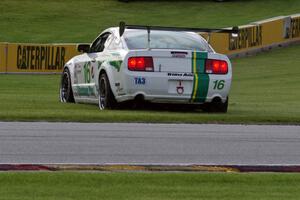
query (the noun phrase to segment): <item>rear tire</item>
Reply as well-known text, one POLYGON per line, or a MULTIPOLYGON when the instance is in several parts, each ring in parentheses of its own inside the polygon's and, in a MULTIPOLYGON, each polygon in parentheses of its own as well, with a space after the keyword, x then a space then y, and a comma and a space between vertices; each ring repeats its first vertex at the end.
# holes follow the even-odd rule
POLYGON ((107 75, 104 73, 100 75, 99 82, 99 97, 98 95, 99 103, 99 108, 100 110, 109 109, 113 109, 116 107, 117 103, 111 89, 107 75))
POLYGON ((227 113, 228 109, 228 103, 229 99, 228 96, 226 100, 223 104, 223 102, 219 100, 214 100, 211 102, 204 105, 203 110, 203 111, 211 113, 227 113))
POLYGON ((73 103, 75 102, 72 89, 71 80, 70 72, 69 72, 68 68, 65 68, 62 75, 60 87, 60 101, 66 103, 73 103))

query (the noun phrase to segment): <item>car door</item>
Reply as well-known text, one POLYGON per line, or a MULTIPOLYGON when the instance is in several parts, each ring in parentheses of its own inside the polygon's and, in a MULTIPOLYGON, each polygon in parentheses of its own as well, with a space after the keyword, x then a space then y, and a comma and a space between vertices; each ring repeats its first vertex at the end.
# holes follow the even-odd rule
POLYGON ((96 86, 97 84, 98 78, 97 74, 100 67, 104 60, 106 59, 103 53, 106 41, 110 35, 110 34, 111 33, 108 32, 101 34, 91 45, 89 53, 83 54, 79 61, 75 67, 75 71, 78 71, 76 79, 78 83, 77 88, 77 92, 82 101, 93 101, 97 100, 98 95, 98 91, 96 86))

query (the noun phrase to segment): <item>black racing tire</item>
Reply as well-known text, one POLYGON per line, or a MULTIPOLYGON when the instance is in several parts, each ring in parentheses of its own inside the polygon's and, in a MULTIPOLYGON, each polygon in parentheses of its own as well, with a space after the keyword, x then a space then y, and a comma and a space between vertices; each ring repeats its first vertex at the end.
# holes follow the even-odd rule
POLYGON ((69 68, 65 68, 62 75, 60 87, 60 101, 66 103, 73 103, 75 102, 72 89, 71 82, 71 78, 70 73, 68 69, 69 68))
POLYGON ((203 108, 202 108, 204 112, 215 113, 227 113, 228 109, 228 103, 229 99, 228 96, 226 100, 223 104, 223 102, 219 100, 213 100, 212 102, 204 104, 203 108))
POLYGON ((102 110, 108 109, 112 109, 116 108, 117 104, 113 93, 110 86, 109 80, 106 74, 107 73, 102 73, 99 78, 99 90, 98 101, 99 109, 102 110))

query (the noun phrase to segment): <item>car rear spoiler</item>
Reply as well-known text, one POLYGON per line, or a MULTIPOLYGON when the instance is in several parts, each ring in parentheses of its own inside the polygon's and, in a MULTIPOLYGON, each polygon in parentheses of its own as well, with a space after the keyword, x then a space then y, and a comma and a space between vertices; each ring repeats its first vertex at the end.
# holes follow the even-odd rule
POLYGON ((119 32, 120 38, 124 33, 126 28, 127 29, 140 29, 147 30, 149 34, 151 30, 155 30, 172 31, 177 31, 192 32, 196 32, 215 33, 221 33, 238 34, 239 30, 239 28, 235 26, 230 29, 224 28, 226 29, 220 29, 202 28, 195 28, 177 27, 170 27, 156 26, 138 25, 129 25, 124 22, 120 22, 119 27, 119 32))
POLYGON ((208 37, 207 39, 208 45, 210 42, 210 34, 213 33, 227 33, 232 35, 232 37, 237 37, 239 32, 239 28, 235 26, 230 29, 229 28, 221 29, 201 28, 196 28, 176 27, 169 27, 157 26, 137 25, 129 25, 124 22, 121 21, 119 25, 119 32, 120 38, 124 33, 126 28, 127 29, 138 29, 147 30, 148 36, 148 49, 150 49, 150 34, 151 30, 171 31, 175 31, 192 32, 203 32, 208 33, 208 37))

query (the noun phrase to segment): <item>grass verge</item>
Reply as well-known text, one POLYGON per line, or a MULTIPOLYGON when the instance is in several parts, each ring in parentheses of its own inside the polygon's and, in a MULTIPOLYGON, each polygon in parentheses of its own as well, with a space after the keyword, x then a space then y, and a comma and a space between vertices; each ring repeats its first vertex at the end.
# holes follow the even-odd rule
POLYGON ((60 75, 0 75, 0 121, 66 121, 89 122, 138 122, 183 123, 253 123, 300 124, 300 87, 298 74, 300 74, 300 58, 298 55, 300 51, 300 46, 293 46, 291 47, 261 54, 255 57, 251 57, 233 60, 234 71, 233 76, 232 88, 230 96, 229 110, 227 114, 210 114, 197 111, 193 112, 159 111, 135 110, 113 110, 99 111, 97 106, 93 105, 75 104, 66 104, 60 103, 58 99, 60 75))
POLYGON ((119 173, 89 173, 67 172, 60 172, 54 173, 42 172, 22 173, 24 172, 8 173, 0 173, 0 199, 11 200, 19 199, 26 200, 52 199, 67 200, 71 199, 76 200, 105 199, 109 200, 120 199, 140 200, 147 199, 155 200, 198 199, 225 199, 223 200, 248 199, 272 200, 281 199, 300 199, 300 189, 300 174, 259 173, 243 174, 217 173, 119 173))
POLYGON ((117 0, 54 0, 0 0, 0 42, 37 42, 41 43, 70 42, 90 42, 95 38, 98 33, 106 28, 117 25, 122 20, 132 24, 142 24, 171 26, 198 27, 226 27, 246 24, 255 21, 277 16, 299 13, 300 7, 300 1, 296 0, 232 0, 225 2, 219 3, 212 0, 151 0, 136 0, 129 3, 124 3, 117 0))

